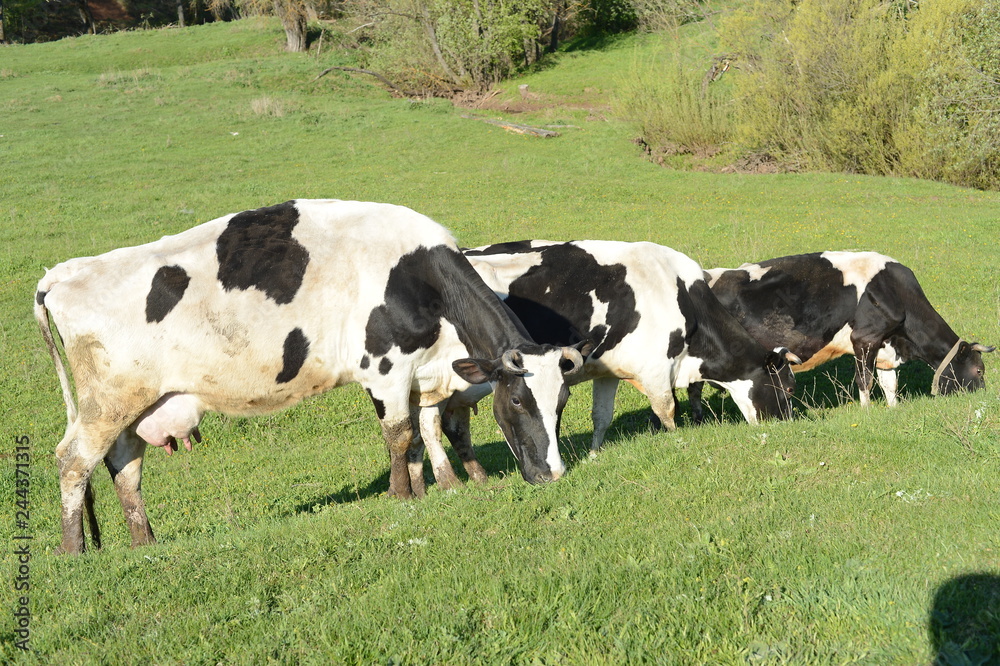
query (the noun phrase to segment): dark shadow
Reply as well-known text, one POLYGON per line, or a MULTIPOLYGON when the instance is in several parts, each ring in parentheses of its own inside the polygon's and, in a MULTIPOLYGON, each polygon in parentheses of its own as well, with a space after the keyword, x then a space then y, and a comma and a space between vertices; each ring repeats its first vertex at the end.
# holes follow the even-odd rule
MULTIPOLYGON (((798 410, 807 410, 811 408, 831 408, 858 401, 858 390, 855 378, 855 357, 847 355, 833 360, 813 370, 796 374, 796 382, 795 403, 798 410)), ((930 386, 935 371, 922 361, 911 361, 897 368, 897 395, 902 400, 930 395, 930 386)), ((874 402, 884 402, 884 396, 876 378, 870 395, 874 402)))
POLYGON ((601 51, 614 49, 624 44, 630 43, 635 33, 631 32, 605 33, 597 32, 582 34, 570 39, 560 48, 559 52, 601 51))
POLYGON ((370 497, 382 494, 388 491, 390 474, 387 461, 385 472, 373 479, 363 488, 356 485, 346 485, 336 492, 302 502, 295 507, 294 513, 312 512, 333 504, 343 504, 366 499, 370 497))
POLYGON ((942 584, 936 592, 929 615, 928 630, 935 666, 982 665, 1000 666, 1000 576, 990 573, 974 573, 956 577, 942 584))
MULTIPOLYGON (((646 408, 620 413, 613 420, 605 436, 603 447, 613 446, 619 441, 629 439, 637 435, 655 432, 652 421, 653 414, 651 408, 646 408)), ((589 457, 593 436, 592 431, 586 430, 576 434, 560 437, 560 451, 568 471, 576 466, 580 460, 589 457)), ((657 432, 666 432, 661 430, 657 432)))

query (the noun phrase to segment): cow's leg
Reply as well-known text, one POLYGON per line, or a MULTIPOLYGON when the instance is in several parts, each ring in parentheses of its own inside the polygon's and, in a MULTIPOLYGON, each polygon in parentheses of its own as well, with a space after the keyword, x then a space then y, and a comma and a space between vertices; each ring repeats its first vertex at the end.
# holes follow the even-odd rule
POLYGON ((591 448, 593 452, 600 449, 613 418, 616 392, 620 380, 616 377, 600 377, 593 380, 593 404, 591 413, 593 426, 592 443, 591 448))
POLYGON ((445 491, 462 486, 461 482, 455 474, 453 467, 448 459, 441 440, 442 428, 442 412, 445 402, 434 406, 421 408, 419 416, 420 433, 426 445, 431 462, 434 475, 437 482, 445 491))
POLYGON ((411 413, 408 392, 402 396, 389 394, 387 398, 379 387, 374 389, 361 382, 372 402, 379 420, 390 458, 390 482, 388 494, 403 499, 410 499, 413 495, 409 468, 410 450, 414 445, 414 422, 416 415, 411 413))
POLYGON ((85 423, 79 419, 67 429, 66 435, 57 447, 56 454, 60 475, 60 483, 62 506, 62 543, 59 551, 70 554, 81 554, 85 549, 83 525, 87 491, 93 471, 104 458, 118 433, 112 425, 96 423, 85 423))
POLYGON ((859 402, 861 406, 868 406, 870 402, 870 392, 874 382, 874 376, 876 357, 878 345, 852 336, 852 341, 855 352, 856 380, 859 390, 859 402))
POLYGON ((461 460, 470 479, 477 483, 486 483, 487 475, 484 469, 477 459, 471 441, 471 432, 470 425, 471 407, 460 406, 453 409, 446 409, 442 417, 442 429, 461 460))
POLYGON ((149 523, 141 493, 141 482, 143 458, 147 443, 129 427, 119 435, 104 461, 113 481, 131 536, 133 547, 155 543, 155 539, 149 523))
POLYGON ((425 496, 424 465, 425 444, 421 435, 419 422, 421 407, 411 405, 410 410, 413 427, 413 438, 407 452, 407 467, 410 480, 410 486, 415 496, 419 498, 425 496))
POLYGON ((654 415, 659 419, 659 427, 671 432, 676 429, 675 419, 676 403, 672 389, 668 389, 661 392, 656 392, 650 391, 648 395, 654 415))
MULTIPOLYGON (((852 325, 851 341, 854 350, 856 367, 856 382, 859 388, 859 401, 862 406, 867 406, 870 402, 870 391, 873 384, 877 357, 884 344, 887 336, 903 322, 905 315, 905 310, 897 294, 892 290, 883 290, 884 282, 873 281, 859 301, 852 325)), ((895 390, 892 398, 895 400, 895 390)))
POLYGON ((694 424, 699 424, 703 423, 704 419, 702 400, 702 394, 704 386, 704 382, 692 382, 687 389, 688 397, 692 413, 692 420, 694 424))
POLYGON ((99 550, 101 547, 101 539, 100 530, 95 511, 95 494, 92 483, 88 481, 85 491, 84 498, 84 512, 88 525, 90 531, 91 539, 94 548, 99 550))
POLYGON ((877 369, 876 371, 878 382, 883 391, 888 406, 895 406, 897 403, 897 372, 893 369, 887 370, 877 369))

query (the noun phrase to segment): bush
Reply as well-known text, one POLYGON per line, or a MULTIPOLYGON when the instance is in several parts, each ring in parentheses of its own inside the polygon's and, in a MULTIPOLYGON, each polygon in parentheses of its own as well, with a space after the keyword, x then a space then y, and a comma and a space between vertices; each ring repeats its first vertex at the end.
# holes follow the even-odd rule
POLYGON ((995 111, 1000 95, 1000 0, 924 0, 920 3, 873 0, 759 0, 725 18, 720 31, 724 49, 737 55, 743 72, 736 82, 735 140, 744 152, 765 152, 785 161, 816 169, 917 176, 985 188, 1000 186, 1000 119, 995 111))
POLYGON ((403 87, 428 89, 455 88, 486 89, 509 75, 520 65, 533 59, 537 51, 536 42, 540 34, 540 25, 549 7, 547 0, 526 0, 514 3, 495 0, 389 0, 388 4, 355 2, 348 10, 365 27, 370 53, 370 65, 403 87))
POLYGON ((897 139, 902 173, 982 188, 1000 188, 1000 13, 1000 0, 956 0, 952 3, 929 3, 913 15, 911 27, 897 54, 897 70, 906 73, 908 88, 917 92, 912 108, 899 129, 897 139))

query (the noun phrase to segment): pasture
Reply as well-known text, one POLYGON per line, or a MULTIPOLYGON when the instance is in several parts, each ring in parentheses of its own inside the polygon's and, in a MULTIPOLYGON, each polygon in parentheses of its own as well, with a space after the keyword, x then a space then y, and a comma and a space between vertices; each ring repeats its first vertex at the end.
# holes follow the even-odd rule
POLYGON ((630 386, 622 386, 605 450, 590 459, 590 387, 575 387, 562 422, 562 452, 570 471, 556 483, 532 488, 522 480, 485 401, 473 423, 473 444, 490 477, 488 484, 445 494, 430 483, 426 499, 404 503, 388 497, 388 458, 370 401, 357 387, 339 389, 284 412, 249 420, 209 414, 200 428, 207 439, 190 452, 147 451, 143 490, 158 545, 133 551, 106 471, 94 474, 105 547, 76 558, 54 556, 60 533, 58 473, 52 453, 66 426, 58 382, 30 311, 35 285, 45 269, 65 259, 150 241, 231 212, 307 196, 404 204, 445 224, 465 247, 525 238, 646 240, 670 245, 710 268, 827 248, 878 250, 912 267, 934 306, 962 338, 1000 343, 1000 195, 923 181, 830 174, 728 175, 667 170, 644 160, 629 125, 614 116, 614 89, 632 65, 655 61, 661 45, 655 36, 620 40, 601 50, 566 52, 551 67, 509 83, 493 100, 517 102, 517 84, 527 83, 538 103, 514 121, 560 126, 557 139, 534 139, 461 117, 488 111, 457 109, 442 100, 392 99, 368 78, 337 72, 315 79, 327 67, 352 64, 346 53, 284 54, 279 24, 249 21, 76 39, 0 49, 0 415, 3 421, 0 530, 5 566, 0 657, 5 663, 195 663, 594 664, 608 663, 875 664, 1000 662, 1000 358, 988 354, 985 392, 931 399, 931 369, 914 362, 901 371, 901 407, 858 407, 849 358, 799 376, 796 420, 754 427, 744 424, 723 394, 706 392, 717 419, 691 427, 682 391, 677 432, 650 433, 648 402, 630 386), (17 523, 16 446, 30 439, 29 518, 17 523), (30 651, 15 647, 21 596, 28 598, 30 651), (30 547, 28 590, 15 590, 24 543, 30 547))

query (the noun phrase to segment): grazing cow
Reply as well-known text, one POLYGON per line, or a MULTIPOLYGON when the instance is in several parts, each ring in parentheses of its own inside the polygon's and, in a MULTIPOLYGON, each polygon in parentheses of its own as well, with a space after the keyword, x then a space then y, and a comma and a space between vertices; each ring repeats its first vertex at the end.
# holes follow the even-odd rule
MULTIPOLYGON (((921 359, 936 369, 931 388, 932 394, 946 394, 958 390, 977 390, 984 387, 982 352, 992 352, 995 348, 961 340, 930 304, 911 270, 887 256, 871 252, 824 252, 778 258, 733 269, 713 269, 705 272, 718 299, 762 345, 785 345, 803 360, 792 368, 797 372, 811 369, 831 359, 846 354, 854 354, 861 405, 869 404, 874 369, 889 405, 895 405, 897 384, 895 368, 909 359, 921 359)), ((696 409, 697 387, 691 394, 692 406, 696 409)))
POLYGON ((593 449, 599 449, 613 417, 614 399, 619 380, 629 381, 649 398, 654 413, 664 427, 674 430, 675 402, 672 390, 703 379, 726 388, 747 420, 753 424, 763 418, 790 418, 794 378, 787 361, 798 361, 785 349, 768 350, 758 344, 718 302, 712 293, 698 264, 680 252, 656 244, 603 241, 554 242, 534 240, 499 244, 463 251, 476 270, 520 319, 535 340, 564 345, 583 339, 594 345, 582 371, 571 377, 571 384, 593 379, 593 449))
POLYGON ((480 396, 495 389, 494 413, 527 481, 536 482, 557 479, 565 471, 557 449, 557 423, 568 391, 564 375, 582 367, 583 358, 575 349, 536 344, 462 256, 448 231, 426 217, 399 206, 331 200, 299 200, 223 217, 153 243, 67 261, 48 271, 37 286, 35 313, 56 367, 67 408, 68 428, 57 448, 62 499, 62 551, 78 554, 84 547, 82 520, 86 508, 95 544, 99 545, 88 480, 102 459, 111 473, 135 546, 154 541, 140 493, 141 461, 147 444, 175 448, 179 439, 189 445, 206 410, 235 415, 263 414, 293 405, 304 398, 350 382, 361 383, 373 402, 391 456, 390 493, 403 498, 423 493, 423 479, 407 461, 416 422, 424 441, 440 439, 440 413, 454 396, 480 396), (79 400, 78 410, 49 324, 49 314, 61 336, 79 400))

